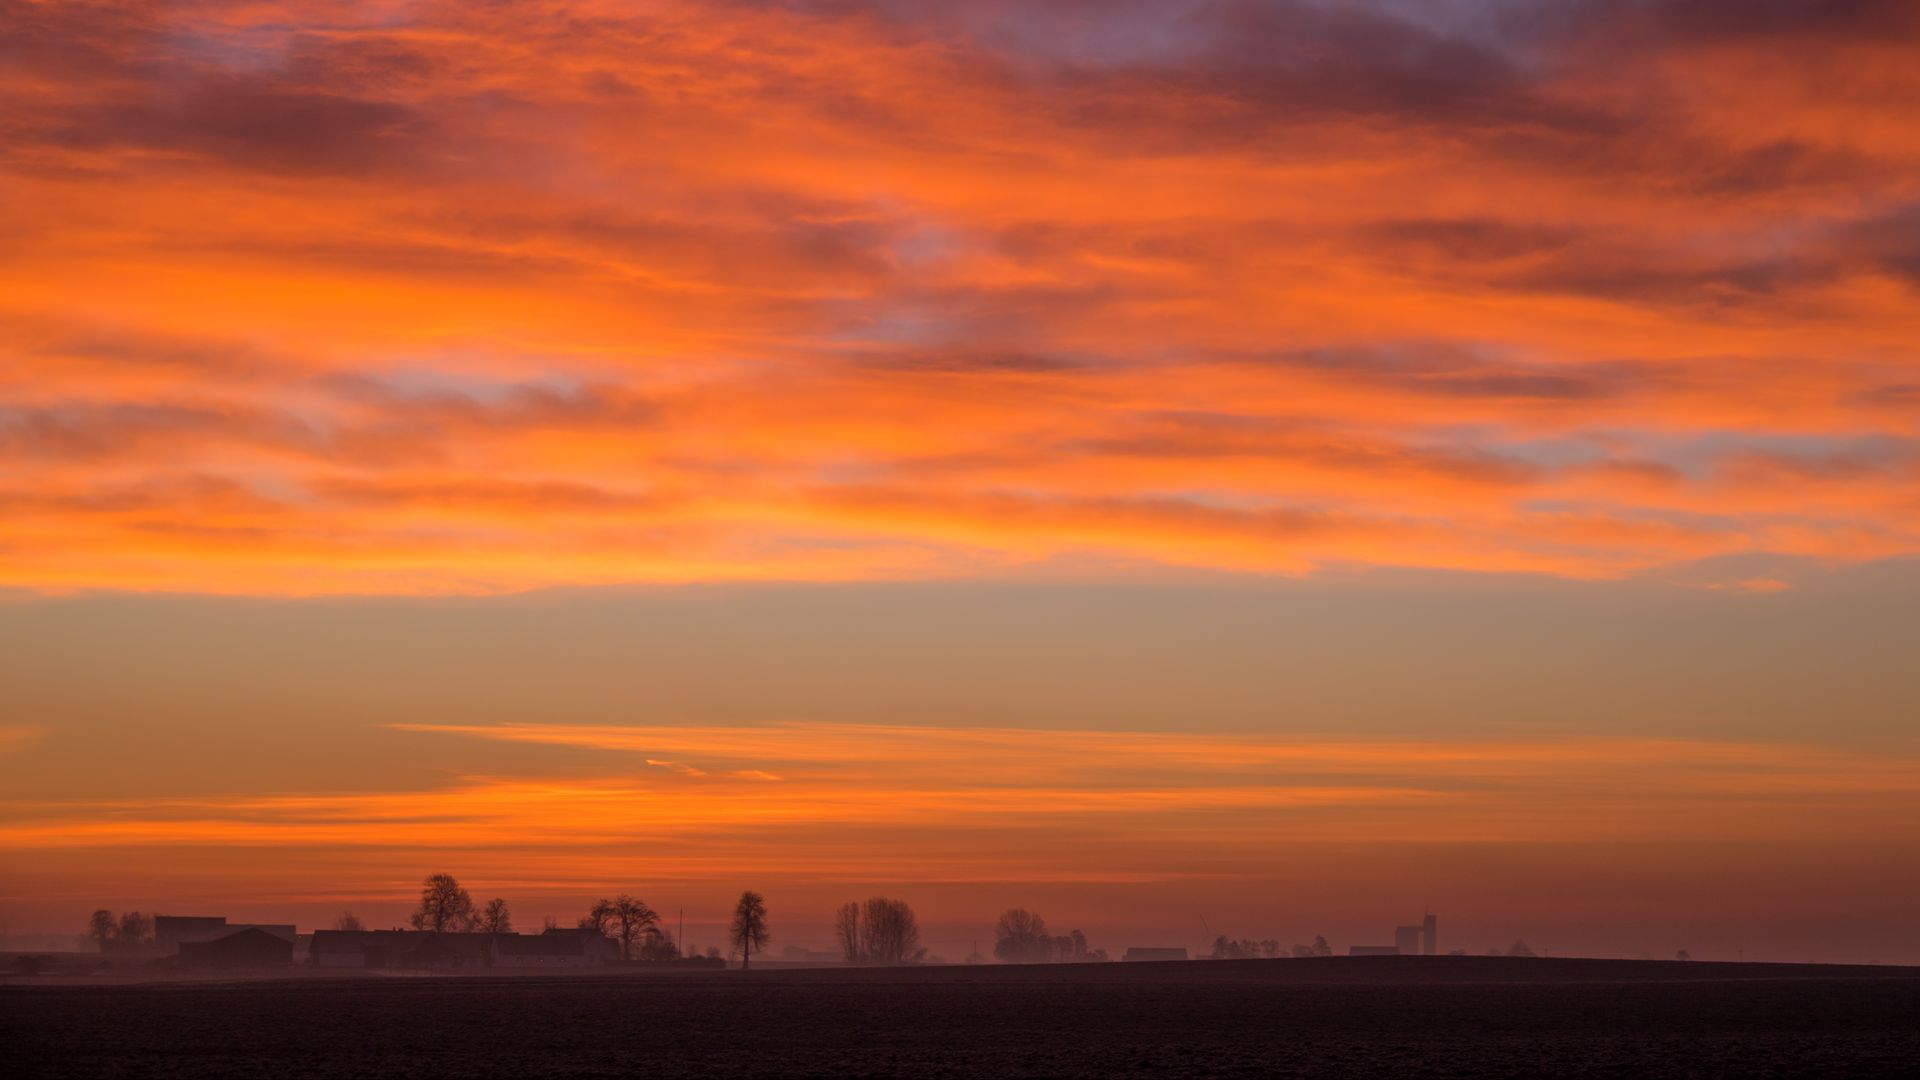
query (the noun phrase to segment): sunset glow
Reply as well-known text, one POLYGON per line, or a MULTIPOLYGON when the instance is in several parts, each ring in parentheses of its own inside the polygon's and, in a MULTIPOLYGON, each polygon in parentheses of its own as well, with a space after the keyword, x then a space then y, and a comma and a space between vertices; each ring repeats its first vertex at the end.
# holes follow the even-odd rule
POLYGON ((1361 5, 512 4, 301 5, 206 3, 179 8, 14 4, 1 317, 13 362, 0 375, 9 585, 259 593, 486 592, 564 583, 1115 573, 1157 565, 1285 574, 1385 565, 1615 578, 1752 553, 1852 563, 1916 550, 1916 161, 1911 14, 1745 18, 1732 6, 1575 4, 1560 18, 1427 21, 1361 5))
POLYGON ((609 888, 766 892, 775 915, 820 926, 841 891, 914 882, 929 919, 956 927, 1031 894, 1079 907, 1118 935, 1213 904, 1251 926, 1449 903, 1462 921, 1595 920, 1597 949, 1725 909, 1817 953, 1815 880, 1862 920, 1850 956, 1920 961, 1920 937, 1890 914, 1920 845, 1912 653, 1920 589, 1920 5, 1898 3, 1005 0, 66 3, 0 0, 0 687, 0 764, 22 777, 0 801, 0 902, 12 928, 69 931, 96 905, 235 906, 312 922, 337 907, 397 908, 423 873, 448 868, 559 914, 609 888))

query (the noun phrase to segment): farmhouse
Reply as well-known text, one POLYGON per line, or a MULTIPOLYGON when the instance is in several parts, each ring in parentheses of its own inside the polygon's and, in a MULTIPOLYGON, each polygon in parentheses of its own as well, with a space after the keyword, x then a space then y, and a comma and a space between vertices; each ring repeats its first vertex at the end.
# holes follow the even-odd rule
POLYGON ((607 963, 617 959, 617 947, 612 940, 591 930, 573 929, 549 929, 540 935, 494 934, 493 959, 495 966, 506 968, 573 968, 607 963))

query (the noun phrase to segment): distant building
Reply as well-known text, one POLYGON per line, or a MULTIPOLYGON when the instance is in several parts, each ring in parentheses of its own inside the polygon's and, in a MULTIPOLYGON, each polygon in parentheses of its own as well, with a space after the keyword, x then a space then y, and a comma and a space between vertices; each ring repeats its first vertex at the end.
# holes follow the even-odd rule
POLYGON ((504 968, 577 968, 607 963, 617 959, 617 947, 612 940, 589 929, 563 929, 555 928, 538 935, 502 934, 492 936, 492 964, 504 968))
POLYGON ((238 930, 257 929, 284 939, 290 946, 296 939, 296 930, 293 924, 251 924, 229 923, 224 916, 178 916, 156 915, 154 919, 154 942, 156 950, 163 956, 180 955, 183 943, 207 942, 222 938, 238 930))
POLYGON ((1189 959, 1188 949, 1182 947, 1129 947, 1122 957, 1123 962, 1185 961, 1189 959))
POLYGON ((1438 954, 1437 937, 1437 918, 1432 912, 1426 912, 1423 917, 1422 934, 1422 954, 1431 956, 1438 954))
POLYGON ((1422 951, 1422 941, 1423 929, 1421 925, 1396 926, 1394 936, 1395 946, 1399 953, 1405 955, 1419 955, 1422 951))
POLYGON ((1401 949, 1396 946, 1380 945, 1355 945, 1350 947, 1348 956, 1394 956, 1401 955, 1401 949))
POLYGON ((249 926, 237 929, 214 939, 181 941, 178 945, 179 962, 184 966, 212 968, 247 968, 284 967, 292 964, 293 940, 257 927, 249 926))
POLYGON ((555 928, 538 935, 465 933, 399 930, 353 931, 314 931, 309 946, 309 962, 316 967, 433 970, 481 968, 578 968, 618 961, 618 945, 610 939, 591 930, 555 928))

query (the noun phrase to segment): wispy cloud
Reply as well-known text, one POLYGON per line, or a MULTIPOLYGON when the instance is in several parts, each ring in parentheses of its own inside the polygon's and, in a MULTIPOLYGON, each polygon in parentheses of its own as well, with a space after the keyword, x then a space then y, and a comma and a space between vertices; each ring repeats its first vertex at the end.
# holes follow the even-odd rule
POLYGON ((1175 732, 1057 731, 792 723, 762 727, 394 725, 409 734, 589 748, 613 755, 592 776, 474 776, 432 791, 342 792, 130 802, 10 803, 0 848, 22 851, 131 847, 452 848, 486 862, 531 847, 594 852, 604 845, 606 822, 631 821, 647 833, 659 874, 703 864, 702 845, 718 845, 788 874, 871 875, 898 864, 964 876, 1002 856, 996 873, 1039 880, 1181 876, 1202 852, 1211 872, 1253 872, 1274 844, 1392 845, 1417 834, 1423 843, 1805 843, 1836 835, 1876 842, 1914 839, 1920 795, 1910 780, 1920 763, 1906 756, 1783 743, 1631 738, 1542 739, 1521 741, 1312 739, 1175 732), (1004 848, 1012 835, 1044 836, 1061 847, 1041 858, 1004 848))

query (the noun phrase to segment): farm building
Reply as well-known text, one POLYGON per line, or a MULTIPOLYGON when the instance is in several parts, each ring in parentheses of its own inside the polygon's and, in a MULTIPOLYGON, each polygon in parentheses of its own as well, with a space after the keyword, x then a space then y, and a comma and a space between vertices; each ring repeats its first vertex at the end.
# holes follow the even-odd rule
POLYGON ((182 941, 178 946, 179 961, 185 966, 211 968, 242 968, 283 967, 292 964, 293 944, 291 940, 258 927, 241 927, 214 939, 182 941))
POLYGON ((362 931, 314 931, 309 948, 309 961, 318 968, 459 969, 495 967, 528 968, 583 967, 617 960, 617 947, 610 939, 589 930, 551 929, 540 935, 461 933, 396 930, 362 931))
POLYGON ((296 930, 292 924, 257 924, 231 923, 223 916, 181 916, 155 915, 154 920, 154 946, 161 956, 181 955, 183 944, 218 940, 243 929, 257 929, 283 939, 291 945, 296 939, 296 930))
POLYGON ((611 962, 618 957, 617 945, 610 939, 591 930, 550 929, 539 935, 502 934, 493 936, 493 961, 496 966, 508 968, 535 968, 582 967, 611 962))

